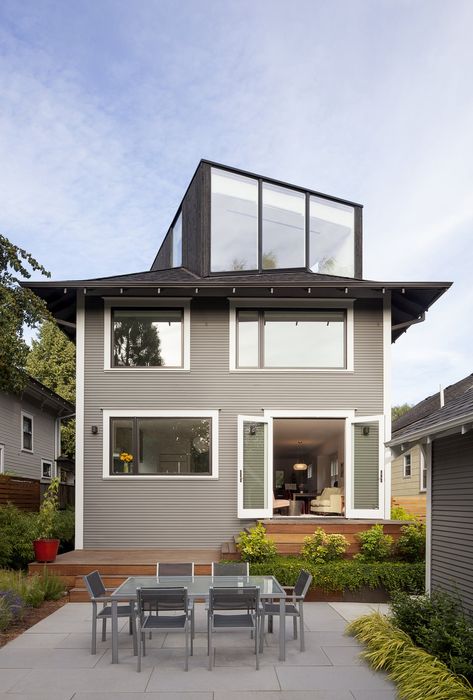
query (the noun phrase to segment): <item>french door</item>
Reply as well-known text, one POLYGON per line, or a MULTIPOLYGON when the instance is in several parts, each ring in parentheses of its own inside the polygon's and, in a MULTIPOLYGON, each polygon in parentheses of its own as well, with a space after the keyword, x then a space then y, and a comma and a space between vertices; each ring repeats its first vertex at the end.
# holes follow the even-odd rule
POLYGON ((384 419, 381 415, 347 419, 345 444, 346 452, 345 486, 346 490, 346 516, 356 518, 384 518, 384 494, 385 490, 384 477, 384 419))
POLYGON ((238 518, 271 518, 273 511, 273 505, 271 496, 273 492, 272 481, 272 471, 270 467, 270 451, 272 447, 272 426, 271 419, 259 416, 249 416, 239 415, 238 420, 238 518))

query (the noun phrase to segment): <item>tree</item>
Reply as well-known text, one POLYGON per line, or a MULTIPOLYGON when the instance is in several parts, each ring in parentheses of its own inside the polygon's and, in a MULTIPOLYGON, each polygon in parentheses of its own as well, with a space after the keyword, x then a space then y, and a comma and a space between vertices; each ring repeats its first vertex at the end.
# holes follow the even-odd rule
POLYGON ((402 416, 409 411, 412 407, 412 405, 407 403, 404 403, 404 404, 393 406, 391 410, 392 412, 392 420, 393 422, 402 416))
MULTIPOLYGON (((28 356, 26 367, 28 373, 63 398, 73 403, 75 402, 75 346, 58 327, 53 321, 47 321, 41 326, 37 340, 33 340, 31 350, 28 356)), ((61 425, 61 451, 70 457, 74 457, 75 447, 75 420, 71 419, 61 425)))
POLYGON ((151 321, 144 319, 131 319, 114 320, 114 361, 117 366, 161 366, 163 363, 160 350, 160 339, 156 330, 151 321))
POLYGON ((14 245, 5 237, 0 234, 0 390, 12 393, 22 392, 27 383, 27 376, 24 370, 28 354, 28 346, 23 338, 24 327, 36 328, 44 320, 50 318, 46 303, 38 297, 29 289, 21 287, 19 283, 21 277, 29 279, 32 271, 37 271, 49 278, 50 273, 25 250, 14 245))

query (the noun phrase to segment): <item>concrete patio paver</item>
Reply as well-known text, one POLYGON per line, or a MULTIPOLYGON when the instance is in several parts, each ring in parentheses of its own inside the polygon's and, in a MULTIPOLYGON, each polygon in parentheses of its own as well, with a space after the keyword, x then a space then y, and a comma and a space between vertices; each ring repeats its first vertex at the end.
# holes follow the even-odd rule
POLYGON ((136 658, 133 654, 127 619, 119 620, 120 665, 111 665, 110 628, 106 642, 100 642, 100 625, 98 625, 97 653, 94 657, 89 653, 91 637, 91 604, 67 604, 0 650, 0 700, 106 700, 243 700, 391 700, 396 697, 394 687, 383 674, 375 673, 358 657, 361 647, 355 639, 344 634, 348 620, 376 609, 378 605, 306 603, 304 607, 306 652, 299 652, 299 640, 293 640, 292 622, 287 620, 287 655, 285 664, 278 661, 278 620, 274 619, 274 634, 266 634, 260 670, 256 671, 252 642, 247 634, 216 633, 215 638, 215 665, 212 673, 207 670, 206 618, 203 604, 197 606, 194 656, 190 658, 188 674, 184 670, 184 641, 182 633, 154 634, 152 640, 147 640, 148 655, 143 659, 141 674, 136 672, 136 658))

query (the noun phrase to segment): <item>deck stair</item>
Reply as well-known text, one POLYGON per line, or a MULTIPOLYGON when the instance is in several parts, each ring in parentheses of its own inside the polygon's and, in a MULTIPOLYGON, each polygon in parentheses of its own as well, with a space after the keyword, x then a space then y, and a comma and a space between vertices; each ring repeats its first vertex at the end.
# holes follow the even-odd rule
POLYGON ((344 534, 349 543, 346 556, 351 557, 359 551, 359 544, 356 538, 358 532, 368 529, 374 524, 382 523, 385 534, 390 534, 396 541, 400 534, 400 529, 405 523, 389 521, 367 520, 351 520, 339 518, 296 519, 284 518, 274 519, 263 521, 269 539, 275 542, 279 554, 299 554, 303 544, 304 538, 314 533, 317 528, 321 528, 328 533, 344 534))

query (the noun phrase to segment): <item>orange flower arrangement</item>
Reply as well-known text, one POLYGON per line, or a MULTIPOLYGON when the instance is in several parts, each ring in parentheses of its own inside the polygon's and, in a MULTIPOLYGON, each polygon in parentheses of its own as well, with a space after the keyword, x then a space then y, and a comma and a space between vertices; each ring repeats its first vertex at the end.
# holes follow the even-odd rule
POLYGON ((124 473, 128 473, 129 469, 129 463, 133 461, 133 456, 126 452, 124 451, 120 453, 119 458, 122 463, 123 463, 123 471, 124 473))

